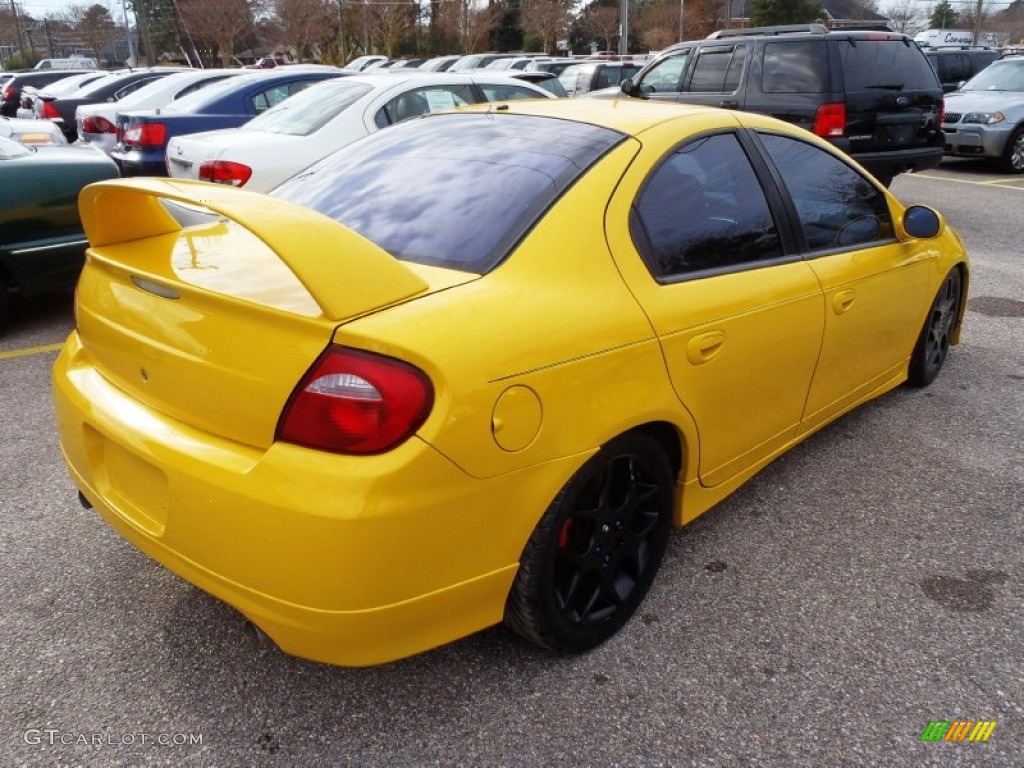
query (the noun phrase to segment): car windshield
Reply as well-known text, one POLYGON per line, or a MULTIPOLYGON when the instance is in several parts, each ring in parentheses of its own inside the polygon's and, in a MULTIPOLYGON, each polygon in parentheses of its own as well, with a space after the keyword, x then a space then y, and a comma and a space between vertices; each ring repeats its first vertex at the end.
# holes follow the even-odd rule
POLYGON ((373 86, 363 83, 355 83, 340 79, 316 84, 276 105, 242 126, 243 130, 302 136, 308 135, 319 129, 363 96, 373 90, 373 86))
POLYGON ((626 137, 608 128, 546 117, 485 113, 445 114, 409 121, 346 147, 278 187, 271 195, 317 210, 358 232, 398 259, 484 275, 500 263, 546 210, 596 161, 626 137))
POLYGON ((566 67, 558 76, 560 82, 565 90, 572 94, 576 89, 578 82, 583 75, 591 76, 596 67, 596 64, 574 64, 566 67))
POLYGON ((961 91, 997 91, 1024 92, 1024 59, 1018 60, 1008 60, 994 63, 979 73, 962 87, 961 91))
POLYGON ((0 159, 8 159, 26 156, 32 154, 33 150, 18 142, 0 135, 0 159))

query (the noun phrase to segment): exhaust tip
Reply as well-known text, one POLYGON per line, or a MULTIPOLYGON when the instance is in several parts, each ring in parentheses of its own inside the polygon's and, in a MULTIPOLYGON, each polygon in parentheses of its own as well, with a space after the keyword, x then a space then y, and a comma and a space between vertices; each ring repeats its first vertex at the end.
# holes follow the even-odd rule
POLYGON ((83 493, 79 491, 77 495, 80 503, 84 509, 89 510, 93 509, 93 506, 89 500, 85 497, 83 493))

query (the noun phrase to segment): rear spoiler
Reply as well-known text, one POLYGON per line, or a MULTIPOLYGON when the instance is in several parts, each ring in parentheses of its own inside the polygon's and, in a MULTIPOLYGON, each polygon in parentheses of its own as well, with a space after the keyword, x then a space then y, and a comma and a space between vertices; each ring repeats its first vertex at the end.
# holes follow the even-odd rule
POLYGON ((171 234, 184 228, 160 201, 165 200, 205 209, 239 224, 265 243, 288 266, 330 320, 340 321, 427 291, 428 283, 370 240, 330 218, 308 208, 262 194, 199 181, 150 178, 91 183, 79 193, 79 212, 92 249, 171 234))

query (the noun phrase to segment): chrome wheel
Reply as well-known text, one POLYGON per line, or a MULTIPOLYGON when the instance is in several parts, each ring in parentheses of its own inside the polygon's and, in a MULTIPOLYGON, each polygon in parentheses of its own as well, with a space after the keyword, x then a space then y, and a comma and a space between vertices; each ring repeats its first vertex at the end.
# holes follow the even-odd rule
POLYGON ((1003 164, 1006 171, 1012 173, 1024 173, 1024 126, 1018 128, 1009 141, 1005 151, 1003 164))

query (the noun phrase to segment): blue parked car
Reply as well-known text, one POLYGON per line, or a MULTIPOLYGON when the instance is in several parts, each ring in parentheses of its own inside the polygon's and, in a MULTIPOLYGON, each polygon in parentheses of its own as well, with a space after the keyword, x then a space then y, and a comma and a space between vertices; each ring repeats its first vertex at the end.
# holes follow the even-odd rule
POLYGON ((117 144, 111 156, 120 168, 122 176, 166 176, 165 154, 168 141, 174 136, 242 125, 253 117, 314 83, 351 73, 333 67, 306 65, 281 67, 226 79, 183 97, 168 107, 154 110, 128 111, 117 115, 117 144))

